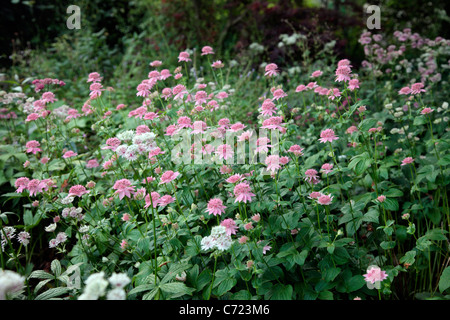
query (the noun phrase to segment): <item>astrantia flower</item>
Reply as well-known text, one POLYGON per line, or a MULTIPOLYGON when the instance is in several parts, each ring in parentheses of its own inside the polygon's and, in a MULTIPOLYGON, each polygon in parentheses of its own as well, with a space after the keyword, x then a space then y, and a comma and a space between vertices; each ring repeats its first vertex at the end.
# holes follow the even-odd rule
POLYGON ((388 277, 385 271, 381 270, 382 269, 377 266, 371 265, 367 270, 367 273, 363 275, 367 284, 369 289, 374 289, 372 288, 380 289, 381 285, 381 282, 386 279, 388 277))
POLYGON ((238 229, 238 228, 235 221, 233 219, 229 218, 224 220, 220 223, 220 226, 222 226, 226 228, 226 234, 229 236, 233 235, 231 234, 236 234, 236 232, 238 229))
POLYGON ((413 163, 414 159, 411 157, 407 157, 403 159, 401 165, 402 166, 413 163))
POLYGON ((434 110, 428 107, 424 108, 423 111, 422 109, 420 113, 423 115, 428 114, 433 112, 434 110))
POLYGON ((301 92, 307 90, 308 88, 304 85, 303 84, 298 86, 297 86, 295 91, 297 92, 301 92))
POLYGON ((358 129, 356 126, 350 126, 346 131, 347 134, 351 134, 359 130, 358 129))
POLYGON ((353 91, 354 90, 358 88, 359 88, 359 80, 357 79, 351 79, 349 82, 348 86, 349 90, 353 91))
POLYGON ((235 183, 244 179, 242 175, 240 174, 235 174, 229 177, 229 178, 225 180, 226 182, 234 184, 235 183))
POLYGON ((229 145, 228 144, 225 144, 217 146, 215 153, 216 154, 220 157, 218 158, 221 159, 227 160, 228 158, 232 158, 234 154, 233 148, 229 145))
POLYGON ((242 202, 246 203, 247 201, 250 202, 252 201, 252 197, 256 196, 251 191, 251 187, 246 183, 240 183, 234 187, 234 192, 235 198, 236 196, 235 202, 242 202))
POLYGON ((272 100, 278 100, 282 98, 287 97, 287 94, 281 89, 277 89, 273 92, 273 96, 272 100))
POLYGON ((269 170, 273 172, 275 172, 279 169, 281 168, 280 163, 280 157, 277 155, 271 155, 266 158, 265 163, 267 166, 267 170, 269 170))
POLYGON ((257 139, 256 144, 257 146, 255 150, 255 153, 267 153, 269 149, 268 148, 273 146, 267 143, 271 142, 270 141, 270 139, 266 137, 262 137, 257 139))
POLYGON ((31 140, 26 143, 26 151, 27 153, 31 153, 36 154, 38 152, 43 151, 39 148, 40 144, 39 142, 35 140, 31 140))
POLYGON ((377 197, 377 200, 382 203, 383 202, 385 201, 386 197, 387 196, 381 195, 377 197))
POLYGON ((178 58, 178 62, 185 61, 183 62, 187 62, 191 61, 190 56, 190 54, 188 52, 184 51, 182 52, 180 52, 178 58))
POLYGON ((233 132, 237 132, 243 130, 246 126, 239 122, 237 123, 236 123, 232 125, 231 126, 229 130, 233 132))
POLYGON ((102 92, 103 90, 104 92, 103 86, 99 83, 94 83, 90 85, 90 96, 93 100, 94 99, 98 97, 101 96, 102 92))
POLYGON ((28 178, 24 177, 19 177, 21 178, 16 179, 15 183, 15 187, 17 188, 16 192, 18 193, 22 193, 24 189, 26 189, 30 180, 28 178))
POLYGON ((10 295, 15 293, 21 291, 24 286, 25 277, 13 271, 0 269, 0 300, 6 300, 10 295))
POLYGON ((306 174, 305 181, 307 181, 313 184, 317 184, 321 181, 320 180, 318 176, 318 172, 314 169, 309 169, 305 171, 305 176, 306 174))
POLYGON ((280 125, 284 124, 282 122, 283 118, 279 116, 275 116, 273 117, 272 117, 263 121, 261 128, 265 129, 276 130, 280 130, 280 131, 284 128, 280 125))
POLYGON ((411 85, 411 94, 416 95, 416 94, 420 94, 421 92, 425 92, 427 91, 423 89, 424 85, 425 84, 418 82, 420 83, 415 83, 411 85))
POLYGON ((120 199, 123 199, 124 196, 127 196, 129 198, 131 198, 131 194, 133 194, 135 193, 134 189, 135 187, 131 185, 131 182, 127 179, 120 179, 122 180, 117 180, 112 188, 117 191, 114 193, 118 194, 120 199))
POLYGON ((319 192, 311 192, 308 197, 308 198, 313 199, 318 199, 322 194, 319 192))
POLYGON ((351 70, 349 66, 345 65, 346 66, 340 66, 337 68, 335 73, 336 77, 335 81, 340 82, 342 81, 347 82, 345 81, 350 81, 350 78, 351 70))
POLYGON ((302 156, 303 154, 303 152, 304 148, 303 148, 298 145, 293 145, 289 148, 288 152, 290 152, 294 154, 296 156, 302 156))
POLYGON ((76 196, 80 197, 85 194, 89 193, 91 191, 86 190, 86 189, 84 186, 80 185, 74 185, 69 189, 69 193, 68 196, 76 196))
POLYGON ((66 152, 65 152, 63 156, 61 156, 65 159, 73 157, 78 155, 78 154, 70 150, 66 152))
POLYGON ((169 204, 174 202, 175 200, 172 196, 168 195, 165 195, 163 196, 159 199, 158 204, 160 206, 167 206, 169 204))
POLYGON ((278 70, 278 66, 276 64, 272 63, 271 63, 267 65, 266 64, 265 71, 265 76, 270 77, 277 76, 279 74, 278 70))
POLYGON ((321 170, 323 172, 326 174, 328 174, 332 172, 333 168, 333 164, 327 163, 326 163, 322 165, 321 170))
POLYGON ((340 97, 341 96, 341 92, 336 88, 332 88, 334 89, 329 89, 326 94, 327 96, 328 94, 328 99, 333 100, 337 97, 340 97))
POLYGON ((201 55, 204 56, 202 55, 214 54, 213 48, 209 46, 204 46, 201 51, 202 51, 201 55))
POLYGON ((209 200, 206 211, 207 212, 211 215, 212 213, 214 216, 218 215, 222 215, 220 214, 225 213, 226 206, 223 205, 223 201, 221 199, 217 198, 212 198, 214 199, 209 200))
POLYGON ((153 205, 153 208, 157 208, 156 207, 160 198, 160 196, 158 192, 151 192, 151 194, 148 194, 145 198, 145 204, 144 208, 148 208, 151 205, 153 205), (150 197, 151 195, 151 199, 150 197))
POLYGON ((89 160, 86 164, 86 168, 95 168, 99 166, 98 160, 96 159, 93 159, 89 160))
POLYGON ((317 198, 317 202, 322 205, 330 205, 332 202, 333 197, 330 193, 329 195, 322 194, 321 196, 317 198))
POLYGON ((165 172, 164 172, 161 177, 161 180, 159 184, 163 184, 168 183, 172 181, 177 178, 180 174, 179 172, 174 172, 170 170, 169 170, 165 172))
POLYGON ((120 139, 113 137, 115 138, 110 138, 106 140, 106 147, 102 147, 102 149, 111 149, 112 151, 116 151, 116 149, 121 143, 120 139))
POLYGON ((38 113, 32 113, 28 115, 25 121, 27 122, 34 121, 41 117, 38 113))
POLYGON ((48 103, 52 103, 58 100, 55 97, 54 93, 50 92, 44 92, 42 96, 41 101, 46 104, 48 103))
POLYGON ((44 182, 46 181, 41 181, 37 179, 30 180, 26 188, 30 191, 29 192, 30 196, 33 196, 37 194, 37 193, 41 193, 43 190, 47 190, 48 189, 48 185, 44 182))
POLYGON ((402 87, 404 88, 400 89, 398 93, 401 95, 406 95, 411 93, 411 89, 408 87, 402 87))
POLYGON ((264 116, 271 116, 275 113, 277 109, 275 105, 270 99, 266 99, 262 104, 261 109, 261 114, 264 116))
POLYGON ((212 67, 217 69, 222 68, 224 67, 224 63, 220 60, 216 60, 218 61, 213 62, 211 66, 212 67))
POLYGON ((318 140, 322 143, 331 142, 334 140, 340 139, 335 135, 334 130, 330 129, 325 129, 327 130, 322 131, 320 135, 321 138, 318 140))
POLYGON ((87 82, 94 82, 92 83, 100 82, 102 79, 102 77, 100 77, 100 74, 96 72, 93 72, 88 75, 88 79, 87 82))
POLYGON ((25 246, 27 246, 29 244, 29 240, 31 236, 30 235, 28 232, 22 231, 17 236, 18 242, 25 246))
POLYGON ((172 92, 174 96, 174 100, 176 100, 183 99, 184 95, 189 93, 188 92, 185 86, 180 84, 180 85, 175 86, 172 91, 172 92))
POLYGON ((320 77, 323 73, 322 71, 318 70, 317 70, 313 72, 310 77, 313 78, 320 77))

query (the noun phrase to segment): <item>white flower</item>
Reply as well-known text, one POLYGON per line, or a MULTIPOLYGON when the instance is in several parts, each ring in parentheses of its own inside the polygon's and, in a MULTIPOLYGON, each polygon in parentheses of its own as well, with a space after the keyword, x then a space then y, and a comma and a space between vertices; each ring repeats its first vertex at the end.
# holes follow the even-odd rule
POLYGON ((226 227, 222 226, 216 226, 212 228, 211 232, 211 236, 214 237, 218 237, 225 234, 226 232, 226 227))
POLYGON ((104 274, 103 270, 102 272, 91 274, 85 282, 86 286, 82 295, 79 296, 78 300, 96 300, 100 297, 105 295, 106 289, 108 285, 108 280, 107 282, 104 278, 104 274))
POLYGON ((127 141, 132 140, 135 134, 136 133, 132 130, 128 130, 123 132, 122 132, 117 135, 117 138, 121 140, 122 141, 127 141))
POLYGON ((89 228, 89 226, 87 225, 82 225, 84 226, 80 226, 79 231, 80 233, 84 233, 88 232, 89 228))
POLYGON ((131 281, 127 274, 123 273, 113 273, 109 279, 108 279, 111 285, 119 288, 123 288, 131 282, 131 281))
POLYGON ((206 251, 210 249, 215 247, 215 241, 213 237, 209 236, 205 237, 201 240, 201 248, 206 251))
POLYGON ((108 292, 107 296, 107 300, 126 300, 126 294, 124 290, 120 288, 115 288, 108 292))
POLYGON ((68 204, 73 202, 74 198, 75 197, 69 196, 67 196, 59 201, 63 204, 68 204))
POLYGON ((53 223, 43 229, 47 232, 52 232, 56 230, 57 224, 55 223, 53 223))
POLYGON ((216 241, 216 246, 218 250, 223 251, 227 250, 231 247, 232 243, 232 241, 231 236, 229 236, 225 234, 226 235, 221 235, 216 241))
POLYGON ((9 270, 1 270, 0 268, 0 300, 5 300, 9 294, 14 293, 19 291, 23 288, 24 284, 25 278, 19 274, 9 270))

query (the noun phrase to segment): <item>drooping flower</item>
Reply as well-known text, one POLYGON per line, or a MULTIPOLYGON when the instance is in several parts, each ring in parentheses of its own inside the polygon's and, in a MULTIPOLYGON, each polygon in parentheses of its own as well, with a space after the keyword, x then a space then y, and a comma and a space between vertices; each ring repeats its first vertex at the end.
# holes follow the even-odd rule
POLYGON ((207 212, 211 215, 212 213, 214 216, 218 215, 222 215, 220 214, 225 213, 226 206, 223 205, 223 201, 221 199, 217 198, 212 198, 214 199, 209 200, 206 211, 207 212))
POLYGON ((112 188, 117 191, 114 193, 118 194, 120 199, 123 199, 124 196, 126 196, 131 199, 131 195, 135 193, 134 189, 135 187, 131 185, 131 182, 127 179, 119 179, 121 180, 117 180, 112 188))
POLYGON ((255 195, 255 194, 251 192, 251 186, 246 183, 240 183, 234 187, 234 192, 235 198, 236 196, 235 202, 242 202, 246 203, 247 201, 250 202, 252 201, 252 197, 256 196, 255 195))

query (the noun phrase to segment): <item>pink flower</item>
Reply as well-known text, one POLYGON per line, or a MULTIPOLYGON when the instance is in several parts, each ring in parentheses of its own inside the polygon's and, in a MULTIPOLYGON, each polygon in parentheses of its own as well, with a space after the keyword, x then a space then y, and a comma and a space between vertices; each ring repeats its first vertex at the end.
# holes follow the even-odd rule
POLYGON ((100 82, 102 79, 102 77, 100 77, 100 74, 96 72, 93 72, 88 75, 88 79, 87 82, 94 82, 92 83, 100 82))
POLYGON ((343 66, 338 66, 338 67, 335 73, 336 77, 335 81, 340 82, 342 81, 347 82, 345 81, 350 81, 350 76, 351 70, 349 66, 345 65, 343 66))
POLYGON ((400 89, 398 93, 401 95, 406 95, 411 93, 411 89, 408 87, 402 87, 404 88, 400 89))
POLYGON ((433 112, 434 110, 428 107, 427 107, 423 109, 420 113, 423 115, 428 114, 433 112))
MULTIPOLYGON (((378 281, 378 286, 374 286, 378 287, 380 282, 384 281, 388 277, 385 271, 383 271, 377 266, 371 266, 367 269, 367 273, 363 275, 365 279, 366 282, 372 284, 372 285, 377 283, 378 281)), ((372 289, 373 287, 368 287, 372 289)))
POLYGON ((340 139, 336 136, 335 135, 334 130, 330 129, 325 129, 327 130, 322 131, 320 135, 321 138, 318 140, 322 143, 331 142, 334 140, 340 139))
POLYGON ((308 88, 304 85, 303 84, 298 86, 297 86, 295 91, 297 92, 301 92, 307 90, 308 88))
POLYGON ((48 186, 44 180, 42 181, 41 181, 37 179, 30 180, 26 187, 29 191, 30 196, 33 196, 41 192, 45 189, 46 190, 48 190, 48 186))
POLYGON ((232 172, 232 168, 228 167, 227 165, 223 165, 220 169, 221 170, 219 170, 221 174, 228 174, 232 172))
POLYGON ((231 146, 227 144, 225 144, 217 146, 215 153, 216 154, 220 157, 218 158, 221 159, 228 160, 226 159, 231 158, 234 156, 234 152, 232 147, 231 146))
POLYGON ((323 172, 326 174, 328 174, 332 172, 333 168, 333 164, 327 163, 326 163, 322 165, 321 170, 323 172))
POLYGON ((188 94, 188 91, 187 91, 185 86, 180 84, 180 85, 175 86, 172 91, 172 92, 174 96, 174 100, 178 100, 180 99, 182 100, 185 94, 188 94))
POLYGON ((273 94, 274 98, 273 96, 272 100, 278 100, 284 97, 287 97, 287 95, 282 89, 278 89, 274 91, 273 94))
POLYGON ((224 67, 224 63, 220 60, 218 60, 212 63, 214 64, 210 65, 214 68, 222 68, 224 67))
POLYGON ((146 97, 150 94, 150 90, 149 85, 145 83, 142 83, 137 86, 137 91, 136 96, 139 96, 146 97))
POLYGON ((306 85, 307 89, 311 90, 312 89, 318 88, 317 82, 311 82, 306 85))
POLYGON ((244 177, 240 174, 235 174, 229 177, 229 178, 225 180, 226 182, 234 184, 235 183, 244 179, 244 177))
POLYGON ((84 186, 80 185, 74 185, 69 189, 69 193, 68 196, 76 196, 80 197, 85 194, 89 193, 91 191, 86 190, 86 189, 84 186))
POLYGON ((24 177, 19 177, 21 178, 16 179, 15 183, 15 187, 17 188, 16 192, 18 193, 22 193, 24 189, 26 189, 30 180, 28 178, 24 177))
POLYGON ((209 46, 205 46, 202 48, 202 52, 201 55, 204 56, 202 55, 214 54, 213 48, 209 46))
POLYGON ((153 67, 157 67, 162 65, 162 61, 156 60, 154 61, 152 61, 149 65, 153 67))
POLYGON ((267 153, 269 147, 272 147, 272 145, 269 145, 270 139, 266 137, 260 137, 262 138, 258 138, 256 142, 257 148, 255 149, 255 153, 259 153, 263 152, 267 153))
POLYGON ((180 52, 178 58, 178 62, 184 61, 187 62, 191 61, 190 56, 190 54, 188 52, 184 51, 182 52, 180 52))
POLYGON ((413 163, 414 159, 411 157, 407 157, 403 159, 401 165, 402 166, 413 163))
POLYGON ((151 205, 153 205, 153 209, 154 207, 155 209, 158 204, 160 197, 159 193, 157 192, 151 192, 151 194, 147 194, 147 195, 145 198, 145 204, 144 208, 148 208, 151 205), (151 200, 150 198, 151 195, 151 200))
POLYGON ((385 201, 386 197, 387 196, 381 195, 378 197, 377 196, 377 200, 382 203, 383 202, 385 201))
POLYGON ((272 247, 268 245, 267 245, 263 247, 263 255, 264 255, 268 252, 266 251, 270 251, 272 247))
POLYGON ((303 154, 303 152, 304 148, 303 148, 298 145, 293 145, 289 148, 288 152, 290 152, 294 154, 294 155, 298 157, 298 156, 302 156, 303 154))
POLYGON ((44 164, 49 163, 47 162, 51 159, 47 157, 42 157, 40 160, 41 163, 44 164))
POLYGON ((246 236, 241 236, 243 237, 239 238, 238 242, 240 243, 238 244, 244 244, 248 242, 249 238, 246 236))
POLYGON ((179 129, 176 125, 168 125, 170 126, 166 127, 166 133, 165 135, 171 136, 177 133, 179 129))
POLYGON ((310 77, 313 78, 320 77, 323 73, 322 71, 318 70, 317 70, 313 72, 310 77))
POLYGON ((121 249, 124 250, 128 247, 128 242, 124 239, 123 239, 120 244, 121 249))
POLYGON ((318 199, 322 194, 319 192, 311 192, 308 197, 308 198, 313 199, 318 199))
POLYGON ((262 110, 261 113, 263 116, 271 116, 275 113, 277 109, 275 105, 270 99, 266 99, 262 104, 261 109, 262 110))
POLYGON ((26 143, 26 151, 27 153, 31 153, 36 154, 38 152, 43 151, 39 148, 40 144, 39 142, 35 140, 31 140, 26 143))
POLYGON ((318 203, 322 205, 330 205, 332 201, 333 197, 334 196, 322 194, 317 200, 318 203))
POLYGON ((195 104, 196 106, 201 105, 207 103, 208 97, 206 92, 202 90, 199 90, 201 91, 196 92, 195 97, 196 98, 194 98, 196 102, 195 104))
POLYGON ((358 129, 356 126, 350 126, 346 131, 347 134, 351 134, 359 130, 358 129))
POLYGON ((131 198, 131 194, 135 194, 134 189, 135 187, 131 185, 131 182, 127 179, 120 179, 122 180, 117 180, 112 188, 117 191, 114 193, 118 194, 120 199, 123 199, 124 196, 127 196, 129 198, 131 198))
POLYGON ((423 83, 415 83, 411 85, 411 94, 415 95, 416 94, 420 94, 421 92, 425 92, 427 91, 423 89, 424 85, 423 83))
POLYGON ((309 169, 305 171, 305 176, 306 174, 305 181, 307 181, 313 184, 317 184, 321 181, 320 180, 318 176, 318 172, 314 169, 309 169))
POLYGON ((244 225, 244 229, 247 231, 252 229, 254 228, 252 222, 250 222, 244 225))
POLYGON ((72 157, 77 156, 78 154, 70 150, 66 152, 62 157, 66 159, 72 157))
POLYGON ((40 118, 40 115, 36 113, 32 113, 28 115, 25 121, 28 122, 38 120, 36 119, 40 118))
POLYGON ((256 196, 251 191, 251 190, 250 186, 246 183, 240 183, 234 187, 234 192, 235 198, 236 196, 235 202, 242 202, 246 203, 247 201, 250 202, 252 201, 252 197, 256 196))
POLYGON ((209 200, 206 211, 207 212, 211 215, 212 213, 215 217, 217 214, 220 215, 223 213, 225 213, 226 206, 223 205, 223 201, 221 199, 217 198, 212 198, 214 199, 209 200))
POLYGON ((180 128, 192 128, 191 121, 191 119, 190 118, 186 116, 181 116, 177 121, 179 129, 180 128))
POLYGON ((260 214, 256 214, 251 217, 251 218, 254 222, 258 223, 260 220, 261 219, 260 214))
POLYGON ((246 126, 239 122, 237 123, 236 123, 232 125, 231 126, 229 130, 233 132, 237 132, 244 129, 246 126))
POLYGON ((177 178, 180 174, 179 172, 174 172, 170 170, 169 170, 165 172, 164 172, 161 177, 161 180, 159 184, 163 184, 168 183, 172 181, 177 178))
POLYGON ((231 234, 236 234, 236 232, 238 229, 237 225, 236 227, 236 223, 233 219, 229 218, 224 220, 220 223, 220 225, 225 227, 226 229, 226 234, 229 236, 233 235, 231 234))
POLYGON ((266 129, 274 130, 278 130, 282 131, 283 129, 282 124, 282 117, 278 116, 273 116, 275 117, 272 117, 263 121, 261 128, 266 129))
POLYGON ((272 62, 265 67, 265 76, 270 77, 277 76, 279 74, 278 71, 278 66, 272 62))
POLYGON ((130 221, 131 217, 130 214, 126 213, 124 213, 122 217, 122 221, 130 221))
POLYGON ((340 89, 334 88, 332 89, 328 89, 330 90, 326 89, 327 90, 328 90, 326 94, 328 95, 328 99, 333 100, 337 97, 340 97, 341 95, 341 94, 339 90, 340 89))
POLYGON ((281 168, 280 163, 280 157, 277 155, 271 155, 266 158, 265 163, 267 166, 267 170, 269 170, 273 172, 275 172, 279 169, 281 168))
POLYGON ((94 83, 90 85, 90 96, 93 100, 94 99, 98 97, 101 96, 102 91, 104 91, 103 86, 99 83, 94 83))
POLYGON ((48 103, 52 103, 58 100, 55 97, 54 93, 50 92, 46 92, 42 94, 42 96, 41 101, 46 104, 48 103))
POLYGON ((122 144, 121 143, 120 139, 116 138, 110 138, 106 140, 106 147, 102 147, 102 149, 110 149, 115 152, 117 148, 118 147, 122 144))
POLYGON ((359 88, 359 80, 357 79, 351 79, 349 82, 348 86, 349 90, 353 91, 354 90, 358 88, 359 88))
POLYGON ((167 205, 174 202, 175 200, 172 196, 168 195, 164 195, 158 200, 158 204, 160 207, 164 206, 168 206, 167 205))

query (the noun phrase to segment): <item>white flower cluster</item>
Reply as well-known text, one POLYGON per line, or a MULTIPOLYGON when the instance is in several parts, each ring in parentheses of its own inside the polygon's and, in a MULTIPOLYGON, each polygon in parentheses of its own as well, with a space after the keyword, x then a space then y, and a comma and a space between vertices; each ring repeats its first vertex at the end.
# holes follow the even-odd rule
POLYGON ((227 250, 231 247, 232 243, 231 236, 226 234, 226 228, 223 226, 216 226, 212 228, 210 236, 204 237, 201 241, 201 248, 206 251, 212 249, 218 249, 219 251, 223 251, 227 250))
POLYGON ((78 300, 97 300, 101 297, 106 296, 106 300, 126 300, 126 293, 124 289, 131 281, 129 277, 124 273, 113 273, 111 277, 108 278, 108 282, 105 278, 105 274, 102 270, 102 272, 91 274, 85 282, 86 286, 83 292, 78 298, 78 300), (112 289, 107 292, 108 285, 111 285, 112 289))
MULTIPOLYGON (((56 237, 56 238, 50 240, 49 243, 49 248, 53 248, 58 246, 58 245, 67 241, 67 234, 64 232, 59 232, 56 237)), ((46 230, 47 232, 47 229, 46 230)))
POLYGON ((19 291, 23 288, 25 279, 26 278, 14 272, 9 270, 4 270, 0 269, 0 300, 4 300, 7 299, 9 295, 15 293, 19 291))
POLYGON ((85 217, 81 214, 82 210, 82 208, 80 207, 78 208, 72 207, 68 208, 64 208, 62 211, 62 217, 66 219, 67 218, 69 217, 81 220, 85 217))
POLYGON ((4 249, 5 245, 15 237, 16 237, 18 242, 25 246, 27 246, 29 243, 30 234, 28 232, 24 231, 20 232, 17 236, 15 234, 16 230, 14 227, 6 226, 0 230, 1 248, 2 252, 4 249))
POLYGON ((156 136, 153 132, 147 132, 139 134, 135 134, 134 130, 127 130, 117 135, 117 138, 125 142, 131 141, 131 145, 126 144, 122 144, 115 149, 118 155, 123 157, 130 161, 134 161, 137 160, 138 156, 142 154, 147 153, 153 150, 157 147, 155 140, 156 136))

